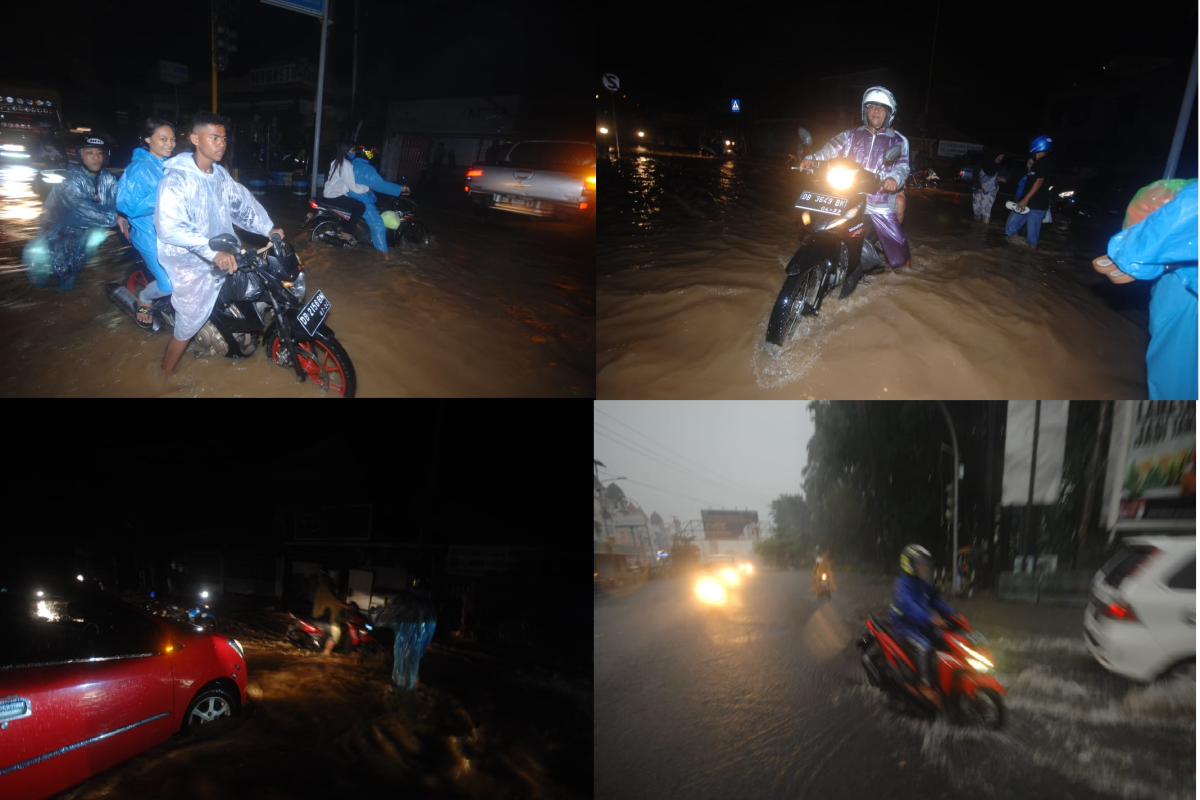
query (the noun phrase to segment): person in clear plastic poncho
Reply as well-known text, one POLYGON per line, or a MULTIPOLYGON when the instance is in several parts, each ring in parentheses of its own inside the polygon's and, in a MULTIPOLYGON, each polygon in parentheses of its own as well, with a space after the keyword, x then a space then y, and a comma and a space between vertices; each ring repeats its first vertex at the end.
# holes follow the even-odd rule
POLYGON ((436 628, 436 610, 430 595, 421 588, 420 580, 415 580, 412 588, 390 599, 386 606, 371 610, 372 624, 377 627, 390 627, 396 632, 394 648, 394 662, 392 680, 395 686, 409 690, 415 689, 417 682, 419 661, 428 648, 436 628))
POLYGON ((211 250, 207 241, 222 233, 234 234, 234 223, 248 231, 264 236, 284 231, 276 227, 263 207, 245 187, 236 182, 218 162, 223 158, 227 145, 225 118, 209 112, 199 112, 194 116, 188 137, 195 150, 171 158, 164 163, 164 176, 159 185, 154 219, 159 259, 173 286, 172 303, 176 313, 173 340, 168 344, 163 363, 164 371, 169 377, 186 349, 188 341, 201 329, 211 313, 227 273, 237 272, 236 260, 232 255, 211 250))
POLYGON ((81 269, 107 235, 106 228, 118 227, 128 237, 129 225, 125 218, 118 215, 115 199, 118 181, 114 175, 102 169, 109 152, 108 143, 100 136, 89 134, 77 137, 71 159, 62 182, 54 186, 46 202, 39 236, 26 246, 23 257, 29 279, 38 288, 48 288, 52 277, 57 277, 57 288, 61 291, 71 290, 81 269))

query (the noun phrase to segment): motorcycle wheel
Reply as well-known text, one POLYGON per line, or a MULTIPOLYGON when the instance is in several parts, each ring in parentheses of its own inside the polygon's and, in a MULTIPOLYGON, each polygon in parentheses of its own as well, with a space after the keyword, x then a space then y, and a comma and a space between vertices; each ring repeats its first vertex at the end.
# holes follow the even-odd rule
POLYGON ((128 291, 136 297, 139 292, 154 278, 152 274, 146 266, 139 260, 139 262, 129 267, 126 272, 123 284, 128 291))
MULTIPOLYGON (((353 365, 347 353, 335 338, 318 333, 315 340, 298 344, 300 362, 309 379, 314 382, 324 391, 335 391, 345 398, 354 397, 356 390, 356 377, 353 365)), ((266 346, 269 357, 278 365, 291 367, 290 357, 286 352, 286 345, 277 332, 271 334, 266 346)))
POLYGON ((780 291, 768 322, 766 340, 768 344, 779 347, 791 338, 799 317, 813 314, 826 267, 823 263, 809 267, 798 275, 789 275, 780 291))
POLYGON ((425 225, 419 221, 411 223, 406 232, 405 240, 422 247, 427 247, 431 242, 431 238, 425 225))
POLYGON ((322 243, 331 246, 340 247, 345 245, 345 242, 338 236, 339 228, 338 224, 330 220, 319 222, 313 229, 310 236, 310 241, 322 243))
POLYGON ((950 705, 951 716, 953 721, 960 725, 978 725, 994 729, 1002 728, 1005 721, 1005 706, 1001 695, 990 688, 978 688, 974 698, 968 696, 960 691, 955 693, 950 705))

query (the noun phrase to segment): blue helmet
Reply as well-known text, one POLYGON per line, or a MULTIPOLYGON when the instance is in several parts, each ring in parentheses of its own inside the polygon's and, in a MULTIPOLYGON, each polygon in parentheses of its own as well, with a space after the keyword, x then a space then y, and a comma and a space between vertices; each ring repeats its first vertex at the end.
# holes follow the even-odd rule
POLYGON ((1045 152, 1049 152, 1052 148, 1052 141, 1050 136, 1039 136, 1032 141, 1030 153, 1045 152))

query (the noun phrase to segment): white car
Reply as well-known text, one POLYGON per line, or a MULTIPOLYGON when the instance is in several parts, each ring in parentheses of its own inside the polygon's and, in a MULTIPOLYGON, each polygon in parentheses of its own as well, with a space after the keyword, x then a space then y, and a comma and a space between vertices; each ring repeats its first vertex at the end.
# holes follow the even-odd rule
POLYGON ((1084 639, 1093 656, 1108 670, 1138 681, 1150 681, 1178 671, 1194 677, 1196 640, 1195 625, 1196 540, 1194 536, 1156 536, 1126 537, 1117 553, 1094 577, 1084 621, 1084 639))

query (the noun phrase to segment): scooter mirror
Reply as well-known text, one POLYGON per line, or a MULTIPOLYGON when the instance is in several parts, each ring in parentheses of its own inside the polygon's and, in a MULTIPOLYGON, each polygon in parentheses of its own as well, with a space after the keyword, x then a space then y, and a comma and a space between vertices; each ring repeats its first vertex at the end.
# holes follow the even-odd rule
POLYGON ((895 163, 901 157, 903 150, 900 144, 889 147, 885 153, 884 159, 884 163, 889 164, 895 163))
POLYGON ((800 127, 798 132, 801 142, 806 146, 812 146, 812 136, 804 127, 800 127))
POLYGON ((211 250, 237 255, 240 251, 240 244, 235 236, 229 233, 224 233, 210 239, 208 244, 211 250))

